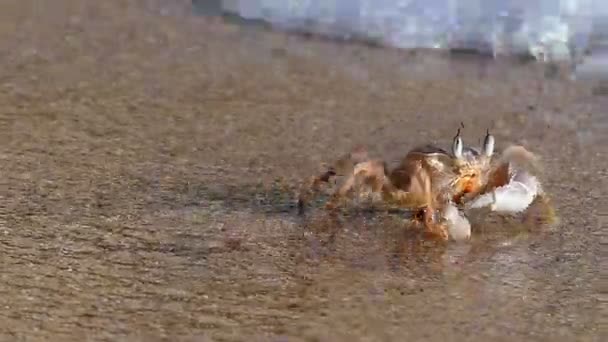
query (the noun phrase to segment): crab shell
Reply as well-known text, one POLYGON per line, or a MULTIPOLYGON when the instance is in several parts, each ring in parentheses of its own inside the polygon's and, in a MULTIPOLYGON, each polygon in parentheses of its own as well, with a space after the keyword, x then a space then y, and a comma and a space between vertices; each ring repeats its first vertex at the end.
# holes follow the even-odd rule
MULTIPOLYGON (((435 200, 440 203, 452 201, 459 203, 458 199, 468 193, 476 191, 482 187, 483 183, 482 175, 485 170, 486 159, 482 158, 479 151, 473 148, 465 147, 462 156, 458 158, 444 150, 433 145, 426 145, 415 148, 409 152, 407 158, 415 158, 422 161, 430 172, 432 180, 432 191, 436 196, 435 200)), ((404 189, 403 182, 408 177, 400 177, 399 172, 400 166, 391 175, 391 182, 398 188, 404 189)))

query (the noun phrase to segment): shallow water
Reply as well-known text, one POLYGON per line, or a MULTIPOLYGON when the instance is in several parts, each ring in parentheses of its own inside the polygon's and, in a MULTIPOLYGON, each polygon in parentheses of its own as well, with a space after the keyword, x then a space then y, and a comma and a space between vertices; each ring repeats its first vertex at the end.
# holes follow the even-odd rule
POLYGON ((545 67, 513 61, 480 61, 470 57, 451 58, 431 52, 404 52, 285 36, 279 33, 248 30, 187 14, 187 4, 163 9, 160 2, 127 3, 119 1, 90 3, 62 0, 45 9, 25 1, 0 11, 0 64, 0 111, 2 175, 5 191, 0 198, 0 238, 2 271, 0 281, 0 340, 225 341, 530 340, 601 341, 600 249, 602 225, 607 214, 606 179, 607 99, 592 82, 572 82, 567 76, 545 79, 545 67), (543 157, 543 185, 550 194, 560 220, 554 227, 523 224, 520 217, 482 216, 474 219, 472 242, 444 246, 423 240, 404 223, 403 215, 355 211, 333 216, 316 203, 303 216, 297 213, 293 193, 298 183, 360 142, 393 164, 412 145, 422 142, 446 144, 463 121, 465 141, 476 145, 489 125, 495 133, 498 147, 521 142, 543 157))

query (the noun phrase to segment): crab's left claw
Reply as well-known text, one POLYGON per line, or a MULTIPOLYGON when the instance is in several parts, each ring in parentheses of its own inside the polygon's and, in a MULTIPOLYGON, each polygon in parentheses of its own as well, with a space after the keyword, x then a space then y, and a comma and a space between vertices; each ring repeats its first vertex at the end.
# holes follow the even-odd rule
POLYGON ((523 170, 517 170, 513 172, 508 183, 502 186, 496 188, 489 192, 479 196, 466 204, 466 209, 476 209, 490 206, 492 211, 507 213, 517 213, 526 210, 537 196, 542 192, 540 184, 537 178, 531 174, 523 170))
POLYGON ((447 230, 450 238, 456 241, 464 241, 470 239, 471 235, 471 226, 469 221, 452 203, 448 203, 443 209, 442 215, 447 224, 447 230))

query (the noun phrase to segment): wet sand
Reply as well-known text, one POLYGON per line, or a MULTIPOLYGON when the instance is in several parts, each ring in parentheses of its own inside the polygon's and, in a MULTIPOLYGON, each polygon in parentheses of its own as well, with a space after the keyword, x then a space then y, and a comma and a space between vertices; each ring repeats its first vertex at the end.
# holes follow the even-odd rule
POLYGON ((0 105, 2 192, 0 196, 1 279, 0 286, 0 340, 13 341, 417 341, 601 341, 600 246, 606 241, 601 229, 606 220, 607 161, 608 99, 591 81, 572 82, 566 77, 548 77, 547 67, 513 61, 481 61, 468 57, 448 58, 442 53, 399 51, 335 43, 225 25, 208 18, 189 16, 188 0, 167 8, 159 1, 55 1, 51 2, 15 1, 0 4, 0 105), (520 219, 490 215, 475 221, 472 242, 443 246, 415 238, 399 215, 360 213, 332 216, 314 206, 305 216, 297 216, 293 193, 299 182, 359 143, 369 146, 372 153, 392 163, 416 143, 436 142, 446 147, 461 121, 465 124, 464 139, 476 145, 490 126, 500 147, 519 142, 541 155, 545 167, 544 186, 551 197, 561 221, 552 227, 522 224, 520 219))

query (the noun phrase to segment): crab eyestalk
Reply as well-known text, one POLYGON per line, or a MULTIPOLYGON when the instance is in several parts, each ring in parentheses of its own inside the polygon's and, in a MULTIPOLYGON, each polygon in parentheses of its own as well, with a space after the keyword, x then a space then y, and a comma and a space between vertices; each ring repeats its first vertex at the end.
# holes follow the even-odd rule
POLYGON ((455 159, 460 160, 462 159, 463 153, 463 143, 462 139, 460 135, 460 127, 457 132, 457 134, 453 139, 452 149, 452 153, 455 159))
POLYGON ((488 158, 492 156, 494 151, 495 141, 494 137, 490 134, 489 129, 488 129, 486 133, 483 143, 482 153, 485 157, 489 157, 488 158))

